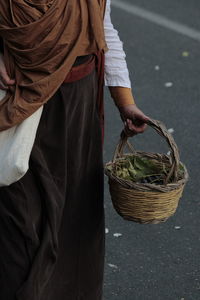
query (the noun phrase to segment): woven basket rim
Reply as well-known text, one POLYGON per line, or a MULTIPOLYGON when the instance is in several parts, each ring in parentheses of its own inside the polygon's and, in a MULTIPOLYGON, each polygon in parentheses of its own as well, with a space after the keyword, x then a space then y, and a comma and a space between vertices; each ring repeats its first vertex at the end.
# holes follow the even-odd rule
POLYGON ((152 160, 155 160, 162 161, 162 159, 168 160, 170 163, 170 156, 165 154, 151 152, 137 151, 133 154, 134 153, 125 153, 120 157, 118 157, 115 161, 115 162, 111 161, 106 163, 104 167, 105 173, 113 183, 119 184, 125 188, 132 189, 134 189, 142 191, 151 191, 168 192, 172 190, 178 189, 181 186, 185 185, 188 180, 189 177, 187 169, 185 165, 180 161, 180 163, 182 166, 184 170, 184 177, 176 182, 170 183, 165 184, 167 185, 159 185, 147 183, 139 183, 124 179, 117 176, 107 169, 107 167, 111 165, 115 165, 115 163, 127 157, 134 156, 151 157, 152 160))

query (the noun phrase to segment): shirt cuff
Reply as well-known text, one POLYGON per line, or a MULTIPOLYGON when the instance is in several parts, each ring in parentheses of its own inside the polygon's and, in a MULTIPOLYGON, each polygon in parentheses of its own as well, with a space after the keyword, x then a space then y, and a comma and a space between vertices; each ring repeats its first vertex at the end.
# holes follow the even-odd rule
POLYGON ((130 75, 126 72, 120 74, 120 72, 116 73, 118 74, 113 74, 109 72, 109 74, 106 74, 106 72, 104 77, 105 85, 106 86, 118 86, 122 87, 131 88, 131 82, 129 76, 130 75))

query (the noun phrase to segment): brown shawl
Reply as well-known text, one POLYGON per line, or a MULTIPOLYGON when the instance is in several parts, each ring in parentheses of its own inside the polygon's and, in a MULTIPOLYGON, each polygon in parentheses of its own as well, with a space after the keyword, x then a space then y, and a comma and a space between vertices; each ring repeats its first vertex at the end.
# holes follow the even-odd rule
POLYGON ((3 38, 5 47, 4 52, 6 67, 10 76, 16 80, 16 85, 10 88, 6 96, 0 103, 0 131, 7 129, 19 123, 36 111, 42 105, 50 99, 62 83, 70 70, 77 56, 85 55, 103 50, 107 50, 104 34, 103 21, 106 0, 10 0, 1 0, 0 5, 0 36, 3 38))

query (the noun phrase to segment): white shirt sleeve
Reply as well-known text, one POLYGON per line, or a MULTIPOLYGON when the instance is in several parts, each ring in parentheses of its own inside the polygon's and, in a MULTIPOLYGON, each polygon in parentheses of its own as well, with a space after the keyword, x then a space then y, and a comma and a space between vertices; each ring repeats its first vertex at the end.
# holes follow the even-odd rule
POLYGON ((108 86, 118 86, 131 88, 131 84, 128 70, 126 60, 126 55, 123 49, 123 44, 119 37, 118 32, 113 26, 111 19, 110 12, 111 14, 111 0, 107 0, 105 15, 104 20, 104 25, 105 37, 107 45, 109 50, 105 53, 105 85, 108 86))

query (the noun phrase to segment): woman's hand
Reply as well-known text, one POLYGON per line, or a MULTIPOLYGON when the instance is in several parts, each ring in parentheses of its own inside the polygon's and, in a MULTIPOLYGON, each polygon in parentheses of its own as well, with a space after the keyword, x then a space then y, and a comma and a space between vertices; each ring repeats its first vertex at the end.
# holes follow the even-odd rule
POLYGON ((6 69, 4 62, 4 58, 2 54, 0 54, 0 89, 5 90, 6 90, 11 86, 15 84, 15 80, 14 80, 9 77, 7 72, 6 69))
POLYGON ((146 123, 149 119, 136 105, 134 99, 131 88, 122 87, 118 86, 110 86, 109 89, 112 97, 120 113, 122 120, 123 121, 125 126, 124 130, 125 132, 128 136, 132 136, 136 134, 144 132, 147 126, 146 123))
POLYGON ((123 121, 125 126, 124 130, 127 135, 128 136, 132 136, 139 133, 143 133, 145 130, 147 126, 146 122, 150 119, 135 105, 137 104, 129 104, 131 105, 127 105, 120 107, 118 107, 121 117, 122 121, 123 121))

